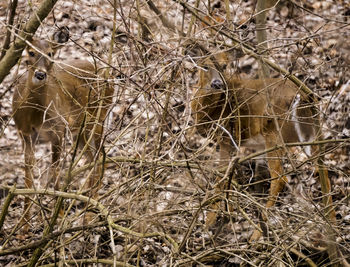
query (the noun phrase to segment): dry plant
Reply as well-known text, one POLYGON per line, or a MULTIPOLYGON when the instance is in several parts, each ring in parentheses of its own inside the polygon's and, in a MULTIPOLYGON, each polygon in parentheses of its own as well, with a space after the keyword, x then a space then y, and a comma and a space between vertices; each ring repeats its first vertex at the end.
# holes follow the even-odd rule
MULTIPOLYGON (((40 8, 40 1, 18 1, 18 5, 12 0, 0 14, 0 42, 2 51, 21 53, 25 46, 34 44, 32 38, 48 41, 57 28, 68 27, 71 39, 60 50, 55 61, 83 59, 106 68, 104 79, 114 88, 113 100, 109 103, 102 141, 104 153, 87 162, 74 157, 74 140, 67 132, 57 172, 62 181, 68 181, 66 190, 54 190, 53 184, 45 185, 52 154, 47 144, 37 143, 33 171, 35 179, 32 188, 26 188, 22 149, 11 114, 11 99, 18 77, 26 73, 25 66, 20 62, 3 81, 0 87, 1 104, 0 175, 2 185, 0 223, 1 234, 0 263, 5 266, 53 266, 57 265, 96 266, 249 266, 298 266, 345 265, 350 250, 349 185, 349 136, 339 134, 338 128, 327 128, 330 99, 344 100, 349 91, 345 86, 350 77, 341 63, 342 57, 328 41, 350 32, 346 15, 334 18, 332 8, 336 8, 343 15, 349 10, 344 3, 337 6, 317 6, 315 1, 280 1, 268 7, 266 27, 268 46, 257 46, 255 26, 258 12, 253 1, 150 1, 94 0, 58 1, 45 20, 28 35, 21 31, 40 8), (315 177, 313 162, 300 149, 291 159, 283 158, 283 174, 289 182, 285 192, 281 192, 275 206, 269 209, 265 207, 270 179, 264 159, 267 151, 257 152, 238 147, 240 153, 231 158, 234 165, 233 171, 220 169, 218 142, 196 134, 190 103, 193 98, 192 89, 197 84, 201 55, 192 53, 199 47, 203 51, 227 51, 232 59, 227 67, 229 74, 243 78, 256 78, 259 61, 269 67, 271 77, 288 77, 308 95, 318 100, 319 104, 315 107, 322 116, 321 127, 328 139, 318 141, 323 147, 324 163, 330 170, 333 202, 332 209, 322 204, 323 195, 315 177), (90 197, 82 185, 98 165, 103 167, 101 185, 96 196, 90 197), (219 211, 217 223, 208 229, 205 222, 212 203, 219 200, 234 208, 219 211), (261 212, 267 215, 266 228, 267 236, 252 244, 247 241, 260 222, 261 212), (21 221, 25 197, 32 203, 29 234, 21 232, 21 221), (336 259, 328 259, 327 250, 330 232, 340 254, 336 259), (218 176, 232 184, 222 194, 215 191, 218 176), (329 221, 327 211, 335 210, 337 218, 336 225, 329 221), (89 224, 84 218, 88 213, 93 215, 89 224), (56 217, 61 209, 64 213, 56 217)), ((0 71, 4 61, 6 54, 0 62, 0 71)))

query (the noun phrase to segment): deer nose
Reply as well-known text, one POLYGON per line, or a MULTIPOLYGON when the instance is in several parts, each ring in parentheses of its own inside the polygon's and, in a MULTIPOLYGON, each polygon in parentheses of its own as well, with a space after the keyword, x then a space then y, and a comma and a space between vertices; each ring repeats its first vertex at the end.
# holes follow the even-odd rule
POLYGON ((222 89, 224 88, 224 84, 222 80, 216 79, 214 79, 211 83, 211 88, 214 89, 222 89))
POLYGON ((34 76, 39 80, 44 80, 46 77, 46 73, 41 71, 36 71, 34 76))

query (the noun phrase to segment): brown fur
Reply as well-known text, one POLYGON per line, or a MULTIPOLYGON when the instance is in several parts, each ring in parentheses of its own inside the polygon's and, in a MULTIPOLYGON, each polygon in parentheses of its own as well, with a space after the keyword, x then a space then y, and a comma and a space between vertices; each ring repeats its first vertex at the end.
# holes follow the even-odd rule
MULTIPOLYGON (((66 61, 57 65, 47 58, 52 57, 58 47, 51 42, 40 40, 34 40, 31 45, 40 50, 43 54, 29 46, 27 50, 27 56, 26 60, 28 68, 27 73, 20 78, 14 93, 12 105, 14 113, 13 117, 20 136, 22 140, 25 156, 25 184, 28 188, 32 188, 34 178, 33 169, 35 162, 34 151, 35 143, 39 140, 35 137, 40 136, 41 140, 51 143, 52 155, 52 163, 49 176, 55 183, 55 189, 59 189, 60 185, 58 171, 58 167, 66 128, 68 128, 76 141, 78 132, 83 127, 79 140, 79 146, 87 146, 85 154, 90 162, 97 158, 100 148, 104 122, 114 89, 107 84, 99 74, 101 71, 97 69, 95 65, 87 61, 79 60, 66 61), (91 133, 93 137, 89 140, 91 133)), ((89 181, 88 187, 91 191, 93 197, 99 188, 98 178, 100 174, 99 166, 89 181)), ((29 199, 25 200, 25 210, 29 205, 29 199)))
MULTIPOLYGON (((271 149, 284 143, 312 141, 321 133, 314 123, 316 114, 307 101, 306 95, 293 83, 286 79, 279 78, 244 80, 228 75, 224 72, 219 72, 217 68, 229 62, 228 57, 224 52, 215 56, 207 57, 200 65, 205 69, 200 69, 198 86, 193 90, 193 98, 191 105, 193 115, 198 132, 205 136, 214 136, 220 147, 220 156, 221 166, 227 165, 233 152, 237 152, 232 142, 233 138, 237 146, 242 145, 247 145, 253 140, 262 140, 266 149, 271 149), (222 131, 223 126, 227 131, 222 131), (228 131, 231 137, 225 132, 228 131)), ((287 180, 283 173, 281 158, 286 151, 281 149, 276 149, 266 153, 271 179, 269 197, 266 205, 267 209, 275 204, 278 194, 283 188, 287 180)), ((211 225, 216 220, 216 213, 210 212, 207 218, 207 226, 211 225)), ((261 233, 256 230, 250 240, 256 240, 260 237, 261 233)), ((222 191, 225 185, 221 184, 216 189, 222 191)), ((219 208, 215 204, 214 209, 219 208)))

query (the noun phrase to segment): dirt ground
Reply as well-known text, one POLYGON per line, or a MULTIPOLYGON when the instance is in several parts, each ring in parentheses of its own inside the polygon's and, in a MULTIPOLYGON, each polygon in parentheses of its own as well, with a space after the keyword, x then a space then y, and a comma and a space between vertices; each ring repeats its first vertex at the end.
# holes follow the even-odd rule
MULTIPOLYGON (((106 154, 106 164, 98 199, 86 209, 83 188, 89 173, 84 156, 75 166, 73 179, 64 198, 64 216, 59 218, 51 234, 43 239, 43 228, 48 225, 57 194, 49 194, 44 189, 53 192, 48 177, 51 155, 50 145, 44 143, 36 145, 35 188, 44 190, 42 194, 29 195, 33 201, 29 233, 24 233, 19 222, 23 214, 24 194, 16 194, 12 200, 0 226, 0 266, 25 266, 31 259, 36 248, 42 247, 42 253, 37 266, 94 266, 305 266, 327 266, 329 260, 325 251, 330 226, 334 231, 335 239, 343 255, 349 259, 350 251, 350 114, 350 44, 350 6, 348 1, 282 1, 270 10, 267 24, 269 53, 271 60, 306 83, 320 98, 319 106, 325 140, 329 141, 325 146, 325 157, 332 185, 332 195, 338 223, 331 226, 324 215, 321 189, 313 164, 300 149, 294 162, 284 161, 289 183, 280 195, 276 206, 268 210, 264 209, 269 177, 266 163, 262 160, 250 159, 237 166, 233 176, 240 186, 229 189, 223 200, 217 223, 209 228, 205 225, 210 200, 215 194, 215 170, 218 164, 219 152, 216 142, 196 133, 189 103, 198 78, 198 65, 190 47, 196 42, 213 52, 234 46, 231 39, 198 21, 177 1, 152 1, 164 16, 158 17, 145 1, 114 1, 98 0, 76 0, 72 1, 58 1, 53 11, 35 34, 35 38, 49 39, 58 27, 68 26, 71 40, 57 53, 57 60, 86 59, 111 67, 110 83, 115 91, 108 119, 105 123, 104 146, 106 154), (252 246, 248 241, 262 211, 268 214, 268 235, 252 246), (235 208, 231 211, 225 210, 224 203, 232 204, 235 208), (93 220, 86 224, 86 213, 93 214, 93 220), (117 22, 113 26, 114 9, 117 22), (111 43, 113 29, 116 37, 111 43)), ((11 101, 17 77, 27 71, 23 62, 15 66, 0 86, 0 161, 1 207, 8 199, 8 188, 24 189, 24 159, 21 142, 12 119, 11 101)), ((229 1, 229 13, 223 1, 198 1, 201 17, 210 12, 225 21, 217 28, 234 36, 243 43, 256 47, 254 1, 229 1)), ((258 62, 238 49, 231 52, 232 60, 229 70, 243 78, 257 78, 258 62)), ((42 1, 30 1, 19 0, 14 26, 24 23, 42 1)), ((60 176, 66 176, 72 160, 72 141, 68 132, 64 154, 60 163, 60 176)), ((7 0, 0 3, 0 47, 5 39, 8 10, 7 0)), ((239 157, 248 156, 250 152, 241 148, 239 157)), ((194 7, 196 0, 185 2, 194 7)), ((278 73, 272 71, 271 76, 278 77, 278 73)))

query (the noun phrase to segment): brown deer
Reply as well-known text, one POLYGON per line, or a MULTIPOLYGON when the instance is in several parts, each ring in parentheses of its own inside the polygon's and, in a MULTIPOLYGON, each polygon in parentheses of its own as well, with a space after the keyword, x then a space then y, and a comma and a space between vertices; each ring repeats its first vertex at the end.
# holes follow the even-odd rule
MULTIPOLYGON (((307 96, 293 83, 287 79, 283 78, 253 79, 241 79, 225 73, 224 69, 230 60, 225 52, 206 57, 200 64, 198 85, 193 90, 193 98, 191 102, 192 113, 198 132, 205 136, 214 136, 220 147, 220 161, 221 166, 227 165, 232 155, 240 145, 245 146, 252 145, 256 147, 263 145, 267 151, 266 156, 271 179, 269 195, 266 205, 267 209, 275 205, 278 195, 287 181, 281 161, 286 152, 286 143, 314 141, 321 132, 314 122, 318 115, 307 100, 307 96)), ((216 213, 209 211, 206 223, 208 227, 216 221, 216 213)), ((317 146, 305 146, 304 150, 308 156, 316 153, 317 146)), ((250 241, 258 240, 261 235, 261 231, 255 230, 250 241)), ((330 193, 330 183, 327 176, 326 192, 330 193)), ((224 190, 224 184, 217 185, 216 190, 220 191, 224 190)), ((333 210, 330 215, 335 221, 335 215, 333 210)), ((211 207, 217 209, 218 203, 211 207)))
MULTIPOLYGON (((87 159, 92 162, 97 158, 101 149, 101 140, 103 132, 103 124, 107 113, 108 105, 111 101, 113 90, 100 74, 101 70, 95 65, 85 60, 72 60, 54 64, 54 53, 70 38, 67 29, 56 32, 53 36, 52 41, 42 40, 33 40, 26 50, 25 62, 27 66, 27 71, 19 80, 13 96, 13 117, 23 144, 25 163, 25 186, 30 189, 33 185, 33 168, 35 164, 34 147, 39 140, 51 143, 52 157, 52 163, 49 174, 50 180, 54 181, 54 189, 59 189, 60 183, 58 168, 63 146, 64 137, 67 127, 74 138, 74 145, 77 141, 79 146, 84 148, 87 159)), ((99 188, 100 181, 98 181, 100 167, 96 167, 94 175, 89 178, 88 187, 93 197, 99 188)), ((25 211, 29 206, 29 199, 25 198, 25 211)))

